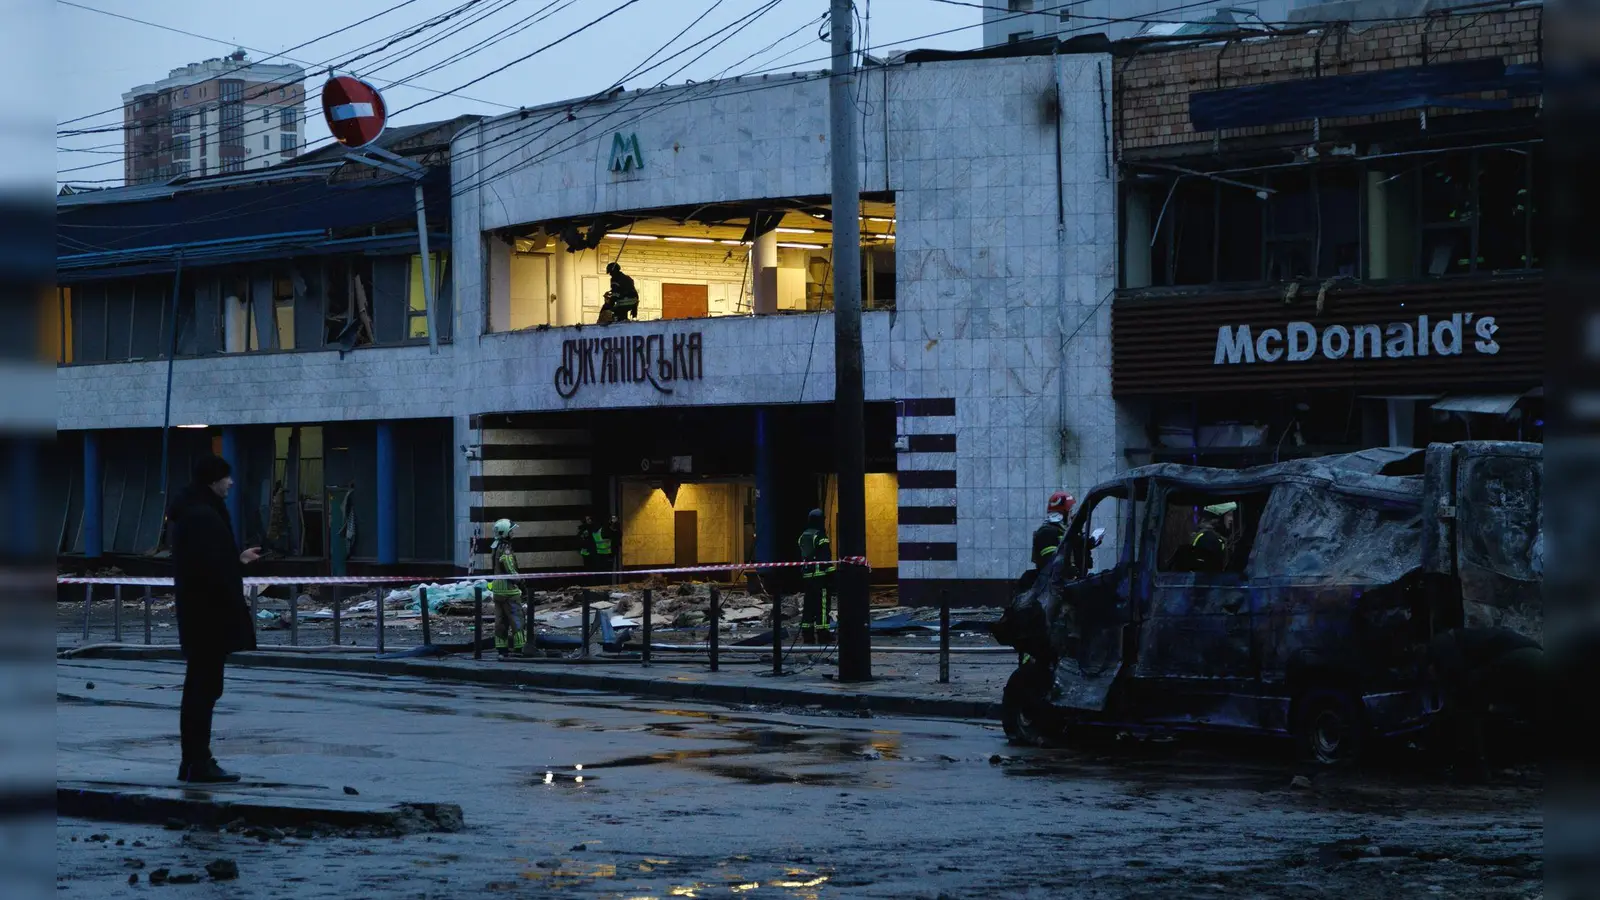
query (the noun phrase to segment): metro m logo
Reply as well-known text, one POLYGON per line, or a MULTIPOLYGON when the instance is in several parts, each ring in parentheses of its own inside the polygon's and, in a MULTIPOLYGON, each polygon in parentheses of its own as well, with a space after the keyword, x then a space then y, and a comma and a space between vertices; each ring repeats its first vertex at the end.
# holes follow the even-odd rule
POLYGON ((642 169, 644 164, 636 133, 631 133, 625 137, 619 133, 614 135, 610 153, 609 170, 618 173, 623 173, 636 169, 642 169))

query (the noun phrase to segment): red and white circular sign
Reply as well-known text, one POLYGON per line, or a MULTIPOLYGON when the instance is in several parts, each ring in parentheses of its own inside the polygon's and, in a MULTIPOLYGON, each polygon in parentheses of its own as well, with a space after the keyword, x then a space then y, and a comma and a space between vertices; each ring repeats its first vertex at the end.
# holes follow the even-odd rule
POLYGON ((325 84, 322 93, 322 104, 326 123, 334 138, 344 145, 353 149, 363 147, 376 140, 385 129, 387 114, 382 97, 378 90, 366 82, 353 76, 342 75, 331 77, 325 84))

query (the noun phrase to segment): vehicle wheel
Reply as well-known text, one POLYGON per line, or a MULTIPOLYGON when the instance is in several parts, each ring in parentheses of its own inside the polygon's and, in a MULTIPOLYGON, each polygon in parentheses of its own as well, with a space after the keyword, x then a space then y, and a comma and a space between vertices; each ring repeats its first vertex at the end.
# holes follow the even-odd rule
POLYGON ((1022 746, 1046 747, 1059 731, 1059 717, 1048 701, 1051 679, 1049 671, 1038 662, 1030 661, 1017 669, 1008 681, 1002 697, 1002 721, 1006 735, 1011 743, 1022 746))
POLYGON ((1296 705, 1296 734, 1303 756, 1320 765, 1339 766, 1353 764, 1361 755, 1365 725, 1359 704, 1349 692, 1335 689, 1315 689, 1301 696, 1296 705))

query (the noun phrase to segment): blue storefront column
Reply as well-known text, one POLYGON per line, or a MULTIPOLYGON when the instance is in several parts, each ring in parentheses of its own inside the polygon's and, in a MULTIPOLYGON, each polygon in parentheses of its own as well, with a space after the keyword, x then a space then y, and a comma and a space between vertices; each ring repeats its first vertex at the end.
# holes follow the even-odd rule
POLYGON ((83 510, 82 525, 84 554, 86 558, 98 558, 102 555, 103 523, 102 491, 103 481, 98 434, 87 430, 83 436, 83 510))
POLYGON ((393 423, 381 422, 377 424, 376 449, 376 526, 378 563, 385 565, 398 564, 397 507, 397 479, 395 459, 395 440, 393 423))
POLYGON ((237 541, 244 541, 242 507, 240 496, 244 480, 241 468, 237 428, 227 427, 222 430, 222 458, 229 463, 235 484, 226 497, 226 504, 229 514, 230 523, 237 541))
POLYGON ((765 409, 757 409, 755 426, 756 510, 756 562, 778 562, 778 554, 776 500, 772 423, 769 411, 765 409))

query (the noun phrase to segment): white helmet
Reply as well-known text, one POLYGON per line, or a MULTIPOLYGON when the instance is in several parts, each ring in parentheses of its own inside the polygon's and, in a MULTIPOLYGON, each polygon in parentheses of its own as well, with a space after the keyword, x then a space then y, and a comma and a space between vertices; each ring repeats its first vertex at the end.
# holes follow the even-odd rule
POLYGON ((503 540, 507 540, 516 526, 512 521, 506 518, 501 518, 494 523, 492 527, 494 538, 496 544, 503 540))

